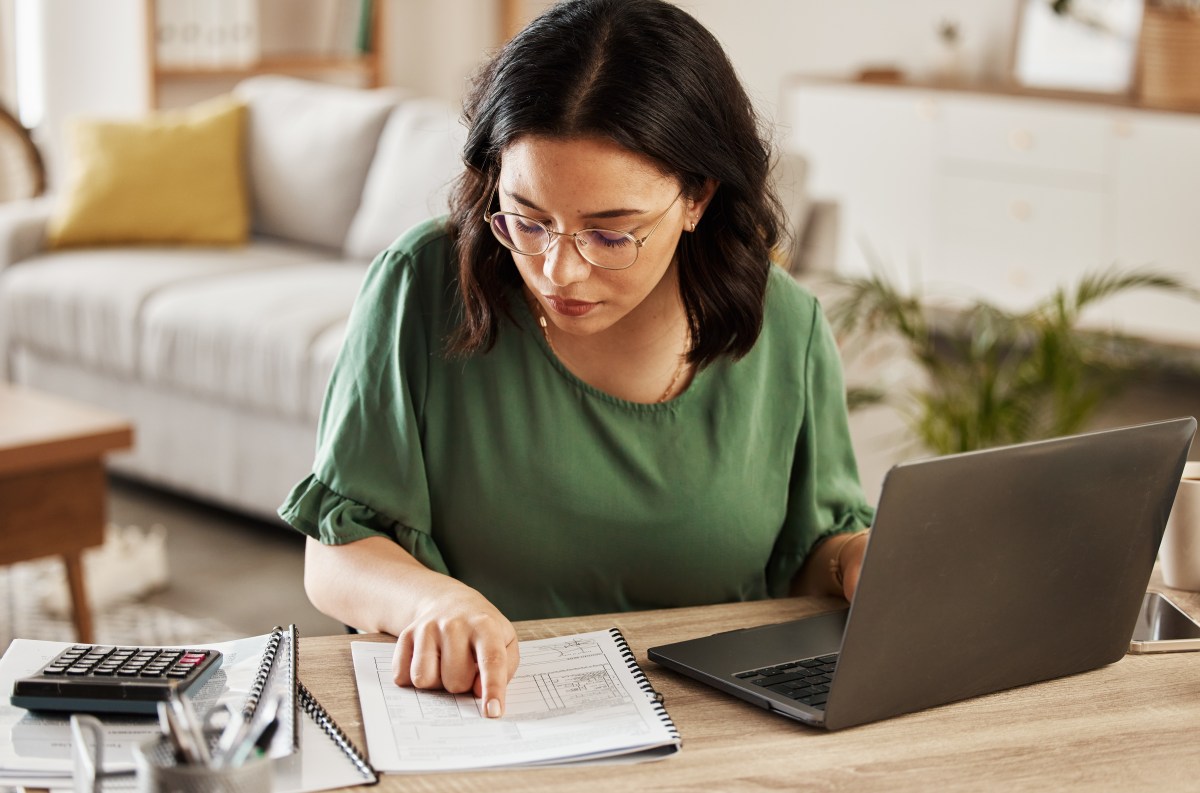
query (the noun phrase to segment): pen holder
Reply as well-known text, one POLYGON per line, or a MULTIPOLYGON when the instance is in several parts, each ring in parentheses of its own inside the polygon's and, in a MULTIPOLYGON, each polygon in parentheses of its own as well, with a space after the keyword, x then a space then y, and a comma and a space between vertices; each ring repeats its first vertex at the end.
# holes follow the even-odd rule
POLYGON ((173 749, 167 740, 158 739, 141 744, 135 748, 134 755, 137 779, 137 792, 143 793, 269 793, 273 786, 271 760, 265 756, 251 758, 239 766, 224 768, 178 763, 173 749))

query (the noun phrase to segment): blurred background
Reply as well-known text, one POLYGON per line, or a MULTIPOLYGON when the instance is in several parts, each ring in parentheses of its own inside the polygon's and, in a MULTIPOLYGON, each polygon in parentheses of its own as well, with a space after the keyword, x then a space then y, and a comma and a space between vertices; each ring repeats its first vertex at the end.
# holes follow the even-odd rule
MULTIPOLYGON (((1200 412, 1196 352, 1200 347, 1200 224, 1195 221, 1195 189, 1200 183, 1200 0, 688 0, 680 3, 720 39, 778 147, 777 183, 788 211, 789 235, 777 260, 823 299, 843 342, 853 407, 852 428, 867 493, 874 501, 888 467, 908 457, 1200 412)), ((190 107, 256 76, 274 74, 428 100, 455 115, 474 69, 548 3, 531 0, 0 0, 0 103, 35 149, 38 179, 7 170, 0 219, 33 192, 52 204, 71 182, 64 132, 73 118, 144 119, 157 110, 190 107)), ((307 609, 300 584, 302 544, 263 508, 153 481, 153 475, 113 478, 112 522, 167 525, 178 582, 158 600, 171 608, 218 617, 247 632, 263 616, 245 604, 273 602, 272 614, 307 609), (205 586, 229 553, 269 559, 270 581, 253 591, 249 574, 225 595, 205 586)), ((306 611, 310 633, 338 629, 336 623, 306 611)), ((336 335, 319 339, 328 362, 336 335)), ((384 242, 404 229, 384 227, 384 242)))

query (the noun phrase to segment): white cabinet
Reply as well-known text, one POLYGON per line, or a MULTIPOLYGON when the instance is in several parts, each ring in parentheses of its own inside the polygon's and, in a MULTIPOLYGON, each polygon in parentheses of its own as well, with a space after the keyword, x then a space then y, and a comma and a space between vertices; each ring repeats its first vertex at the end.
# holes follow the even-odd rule
MULTIPOLYGON (((1023 309, 1061 284, 1074 284, 1082 273, 1107 267, 1148 265, 1183 276, 1200 286, 1200 218, 1193 199, 1200 186, 1200 116, 1146 111, 1117 105, 914 87, 797 81, 788 91, 785 122, 790 126, 789 146, 809 158, 813 194, 840 201, 842 218, 837 267, 844 272, 863 272, 868 265, 863 244, 879 252, 880 263, 903 284, 932 293, 984 297, 1006 308, 1023 309)), ((1200 348, 1200 302, 1142 291, 1105 304, 1087 320, 1158 340, 1200 348)))
POLYGON ((935 103, 912 93, 865 86, 861 91, 820 90, 795 94, 791 110, 792 146, 808 157, 810 190, 813 195, 839 202, 842 212, 838 243, 839 268, 864 273, 872 256, 889 263, 902 262, 919 255, 930 246, 935 120, 935 103))
MULTIPOLYGON (((1149 265, 1183 275, 1200 286, 1200 212, 1197 200, 1200 189, 1200 116, 1149 112, 1119 115, 1114 128, 1115 154, 1111 186, 1112 258, 1123 265, 1149 265)), ((1146 334, 1171 338, 1181 329, 1189 329, 1188 343, 1200 347, 1200 303, 1182 298, 1131 294, 1113 302, 1123 315, 1135 315, 1146 334)))

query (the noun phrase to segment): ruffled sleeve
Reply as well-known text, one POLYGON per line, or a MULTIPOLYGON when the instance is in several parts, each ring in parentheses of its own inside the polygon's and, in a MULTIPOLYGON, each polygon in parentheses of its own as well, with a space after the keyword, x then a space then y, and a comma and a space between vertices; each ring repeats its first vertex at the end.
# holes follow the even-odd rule
POLYGON ((385 536, 395 541, 432 569, 447 572, 443 556, 432 538, 430 497, 426 470, 423 432, 427 386, 432 355, 430 339, 442 339, 441 319, 446 307, 438 303, 439 290, 422 281, 424 265, 447 267, 449 252, 445 235, 433 221, 412 229, 372 263, 349 318, 346 333, 327 388, 318 427, 316 454, 311 476, 298 483, 279 510, 280 516, 295 528, 327 545, 347 544, 371 536, 385 536))
POLYGON ((768 592, 774 597, 785 597, 810 550, 823 539, 836 533, 867 529, 874 519, 874 510, 867 502, 863 493, 850 437, 841 362, 832 333, 819 307, 814 305, 813 319, 803 369, 803 416, 792 468, 786 519, 767 569, 768 592))
POLYGON ((349 543, 372 536, 384 536, 396 542, 428 568, 443 573, 448 572, 440 550, 428 533, 415 530, 380 514, 370 507, 356 502, 333 491, 314 475, 310 475, 294 488, 288 499, 280 509, 280 515, 295 528, 325 544, 336 545, 349 543))

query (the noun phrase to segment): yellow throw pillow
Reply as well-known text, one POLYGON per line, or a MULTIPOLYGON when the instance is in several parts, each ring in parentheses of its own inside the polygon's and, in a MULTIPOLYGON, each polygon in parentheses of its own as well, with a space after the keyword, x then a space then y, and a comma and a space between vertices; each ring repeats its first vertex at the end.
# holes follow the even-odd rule
POLYGON ((249 209, 243 164, 243 146, 246 108, 231 97, 220 97, 186 109, 158 112, 141 121, 76 120, 70 130, 69 151, 71 179, 52 216, 48 232, 50 247, 129 243, 235 244, 245 242, 249 227, 249 209))

